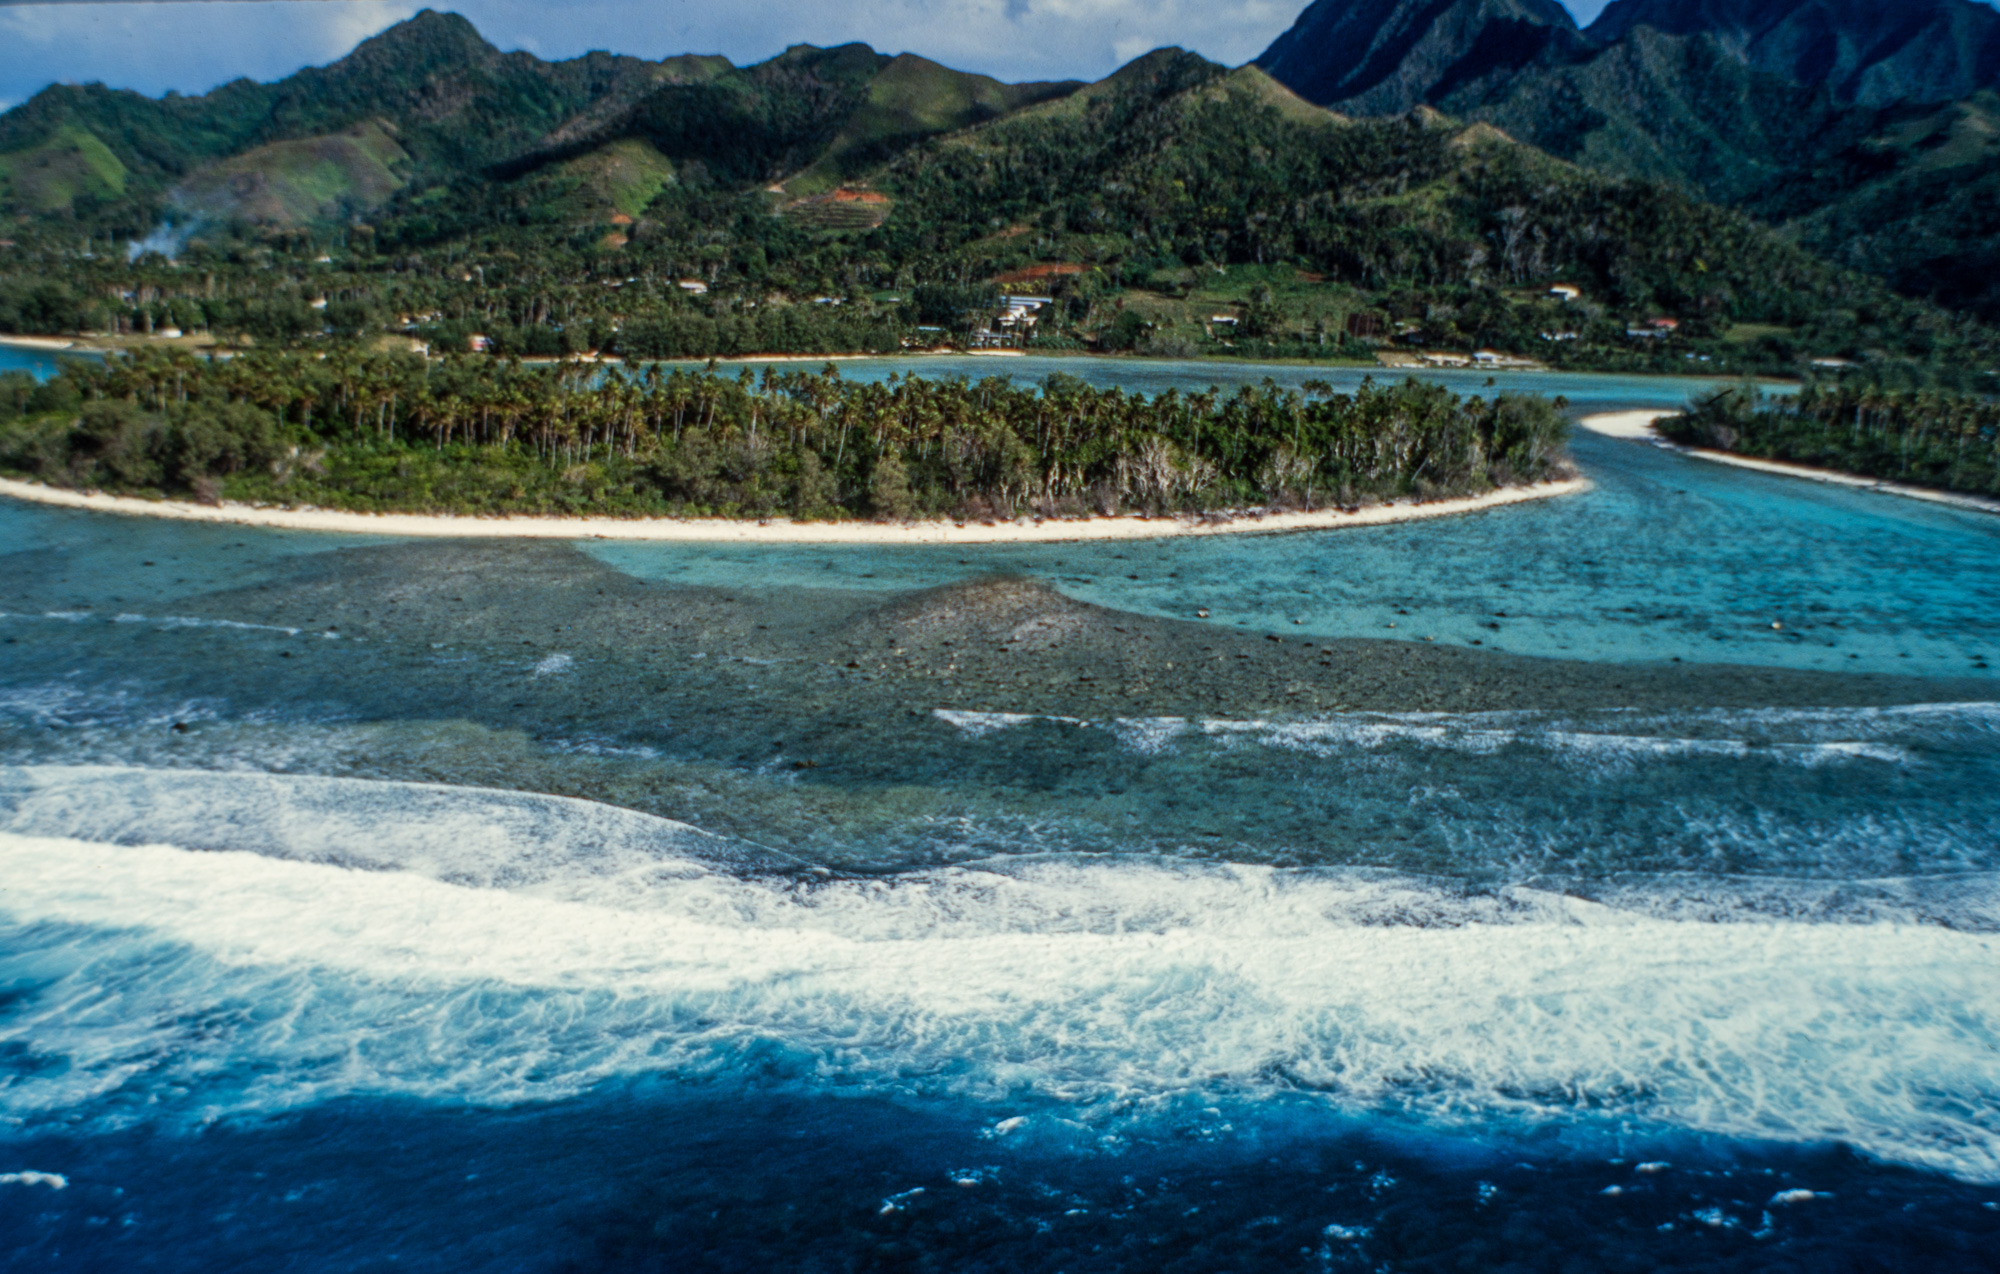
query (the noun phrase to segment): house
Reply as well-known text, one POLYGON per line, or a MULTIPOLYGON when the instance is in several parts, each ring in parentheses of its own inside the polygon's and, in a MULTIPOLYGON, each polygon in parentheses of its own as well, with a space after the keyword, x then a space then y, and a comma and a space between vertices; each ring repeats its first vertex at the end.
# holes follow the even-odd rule
POLYGON ((490 346, 490 339, 485 334, 474 334, 467 337, 467 344, 470 351, 476 353, 486 352, 490 346))
POLYGON ((1468 355, 1446 352, 1424 352, 1420 355, 1425 364, 1434 367, 1468 367, 1473 360, 1468 355))
POLYGON ((1578 287, 1566 284, 1556 284, 1549 287, 1547 295, 1552 299, 1557 299, 1567 303, 1580 300, 1582 294, 1578 287))
POLYGON ((1239 325, 1239 319, 1231 315, 1214 315, 1208 320, 1210 324, 1232 327, 1239 325))
POLYGON ((178 339, 182 337, 183 333, 178 327, 168 326, 158 330, 156 334, 159 337, 165 339, 178 339))
POLYGON ((1542 340, 1553 342, 1575 341, 1579 339, 1579 333, 1572 331, 1545 331, 1540 334, 1542 340))
POLYGON ((995 317, 995 322, 1004 328, 1033 328, 1038 322, 1038 311, 1043 305, 1052 303, 1050 298, 1034 297, 1007 297, 1006 306, 995 317))
POLYGON ((1823 357, 1810 360, 1813 367, 1837 370, 1855 366, 1853 360, 1837 357, 1823 357))
POLYGON ((1671 334, 1671 330, 1647 326, 1645 327, 1628 327, 1625 334, 1629 339, 1640 340, 1648 340, 1663 339, 1671 334))
POLYGON ((678 288, 692 295, 706 295, 709 290, 707 283, 697 280, 682 280, 677 283, 678 288))
POLYGON ((312 309, 322 311, 327 308, 328 300, 324 295, 313 299, 309 304, 312 309))

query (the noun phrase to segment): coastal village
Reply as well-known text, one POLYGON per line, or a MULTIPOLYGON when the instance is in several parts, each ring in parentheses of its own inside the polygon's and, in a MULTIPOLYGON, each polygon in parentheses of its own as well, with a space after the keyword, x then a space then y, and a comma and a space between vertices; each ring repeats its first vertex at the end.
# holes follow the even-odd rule
MULTIPOLYGON (((1003 355, 1030 352, 1229 357, 1275 333, 1295 339, 1301 352, 1345 363, 1366 362, 1393 369, 1536 370, 1562 364, 1553 354, 1575 348, 1594 322, 1598 341, 1613 340, 1638 350, 1688 348, 1680 320, 1670 316, 1607 317, 1577 285, 1560 282, 1518 294, 1520 302, 1544 306, 1550 320, 1533 350, 1435 345, 1420 321, 1398 320, 1345 289, 1329 288, 1322 277, 1299 271, 1273 288, 1268 270, 1254 283, 1230 279, 1231 270, 1217 268, 1212 279, 1171 280, 1178 288, 1110 286, 1103 269, 1079 263, 1049 263, 1000 274, 989 281, 989 300, 964 311, 954 323, 912 323, 898 341, 903 350, 1003 355)), ((180 326, 190 307, 175 300, 186 288, 172 262, 160 261, 161 281, 116 291, 117 310, 104 330, 84 330, 67 337, 9 338, 46 348, 113 349, 163 346, 202 349, 255 346, 254 337, 217 331, 196 317, 180 326)), ((894 312, 906 299, 902 294, 770 296, 761 301, 717 298, 708 279, 678 276, 656 285, 637 275, 602 281, 607 290, 631 289, 635 300, 664 287, 690 306, 808 306, 894 312)), ((456 324, 443 309, 389 315, 375 337, 378 347, 497 355, 512 352, 484 330, 447 335, 456 324)), ((324 279, 304 300, 307 311, 322 316, 341 287, 337 276, 324 279)), ((1689 363, 1726 365, 1728 346, 1709 341, 1679 355, 1689 363)), ((1856 365, 1852 359, 1818 355, 1807 362, 1820 373, 1836 373, 1856 365)), ((617 359, 617 350, 591 347, 574 351, 575 358, 617 359)), ((327 275, 337 259, 322 253, 312 266, 327 275)), ((603 328, 614 341, 622 325, 614 317, 603 328)))

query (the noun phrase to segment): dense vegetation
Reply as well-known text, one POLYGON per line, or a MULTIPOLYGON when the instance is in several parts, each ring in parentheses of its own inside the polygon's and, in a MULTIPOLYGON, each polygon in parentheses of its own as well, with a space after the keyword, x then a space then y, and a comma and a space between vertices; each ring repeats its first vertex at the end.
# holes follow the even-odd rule
POLYGON ((1821 466, 1863 475, 1953 491, 2000 495, 2000 403, 1984 397, 1924 391, 1894 390, 1860 382, 1832 385, 1810 385, 1796 396, 1764 396, 1751 385, 1728 389, 1700 398, 1686 414, 1660 422, 1661 433, 1676 442, 1772 459, 1821 466))
POLYGON ((1309 99, 1348 114, 1384 115, 1425 104, 1462 119, 1488 122, 1553 155, 1608 174, 1672 185, 1784 229, 1821 257, 1882 279, 1899 291, 2000 321, 2000 288, 1993 284, 1996 182, 2000 180, 1999 17, 1972 0, 1899 0, 1892 4, 1816 4, 1747 0, 1621 0, 1581 32, 1565 8, 1545 0, 1319 0, 1259 60, 1259 65, 1309 99))
POLYGON ((439 361, 342 349, 323 358, 271 352, 213 361, 177 353, 72 364, 41 386, 19 373, 0 378, 0 469, 60 485, 378 510, 765 516, 782 511, 801 518, 991 518, 1361 504, 1400 496, 1443 497, 1565 474, 1561 402, 1514 396, 1462 398, 1435 384, 1366 385, 1353 394, 1263 386, 1147 399, 1056 375, 1034 390, 1002 380, 844 382, 835 369, 739 375, 460 358, 439 361))
POLYGON ((1051 350, 1370 362, 1382 351, 1501 349, 1564 367, 1610 370, 1797 372, 1815 357, 1920 367, 1929 381, 1978 387, 2000 363, 2000 335, 1836 268, 1744 217, 1657 184, 1607 178, 1425 110, 1399 119, 1347 120, 1305 104, 1253 67, 1232 71, 1172 49, 1145 57, 1098 85, 1007 85, 858 47, 794 50, 754 68, 690 58, 652 64, 600 55, 556 65, 493 50, 461 19, 427 13, 366 43, 347 60, 282 82, 156 102, 99 88, 54 87, 0 119, 0 163, 60 183, 5 195, 27 213, 0 243, 0 331, 94 332, 141 341, 168 328, 265 348, 402 333, 435 349, 546 357, 594 351, 645 358, 871 351, 995 341, 1051 350), (1031 330, 993 331, 1004 292, 1052 296, 1031 330), (249 191, 233 216, 199 210, 239 187, 249 191), (1579 290, 1571 304, 1550 297, 1553 282, 1579 290))

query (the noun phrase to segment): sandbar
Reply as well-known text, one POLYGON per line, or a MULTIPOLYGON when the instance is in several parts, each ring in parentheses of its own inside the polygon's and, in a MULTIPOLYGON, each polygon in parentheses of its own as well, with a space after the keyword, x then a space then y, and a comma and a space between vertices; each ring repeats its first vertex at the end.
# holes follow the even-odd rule
POLYGON ((900 524, 865 522, 798 522, 787 519, 486 517, 395 513, 376 514, 313 508, 260 507, 228 502, 214 505, 74 491, 0 478, 0 496, 94 512, 307 531, 417 537, 891 545, 914 544, 1046 543, 1238 534, 1279 534, 1370 526, 1464 514, 1587 491, 1588 480, 1574 478, 1522 487, 1504 487, 1476 497, 1367 506, 1350 513, 1335 509, 1226 517, 1104 517, 983 522, 931 520, 900 524))

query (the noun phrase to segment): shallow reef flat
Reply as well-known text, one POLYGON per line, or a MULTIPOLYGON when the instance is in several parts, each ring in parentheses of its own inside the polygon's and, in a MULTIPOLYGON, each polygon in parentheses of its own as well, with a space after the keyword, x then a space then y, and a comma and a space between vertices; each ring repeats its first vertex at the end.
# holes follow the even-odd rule
POLYGON ((1413 640, 1311 639, 1133 614, 1076 600, 1037 580, 990 578, 903 593, 678 586, 635 580, 561 544, 515 543, 412 544, 344 550, 310 558, 290 577, 197 600, 191 606, 224 617, 375 640, 564 659, 565 679, 528 677, 525 694, 555 693, 576 712, 579 697, 610 696, 626 710, 698 689, 706 698, 740 682, 790 710, 937 709, 1096 716, 1247 715, 1278 712, 1562 710, 1881 705, 1985 699, 1992 689, 1986 680, 1833 673, 1674 661, 1634 665, 1528 657, 1413 640))

